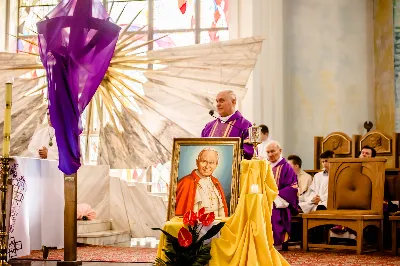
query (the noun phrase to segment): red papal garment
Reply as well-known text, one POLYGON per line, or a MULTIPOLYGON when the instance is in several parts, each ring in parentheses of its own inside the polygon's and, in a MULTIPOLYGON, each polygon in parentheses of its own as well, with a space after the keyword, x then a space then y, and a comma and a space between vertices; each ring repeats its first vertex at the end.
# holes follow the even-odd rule
MULTIPOLYGON (((196 190, 198 186, 200 178, 194 169, 190 174, 184 177, 178 181, 176 195, 176 200, 175 215, 179 216, 184 215, 188 211, 193 209, 195 202, 196 190)), ((217 178, 210 176, 212 182, 220 194, 224 207, 225 216, 228 217, 228 210, 225 197, 222 186, 217 178)))

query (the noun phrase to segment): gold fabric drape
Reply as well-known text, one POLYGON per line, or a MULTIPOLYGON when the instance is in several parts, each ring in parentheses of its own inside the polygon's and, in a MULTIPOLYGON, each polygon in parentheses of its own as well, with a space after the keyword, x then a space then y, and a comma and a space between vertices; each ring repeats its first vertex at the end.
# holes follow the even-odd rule
MULTIPOLYGON (((174 217, 169 221, 166 222, 163 228, 163 230, 175 237, 179 236, 178 235, 179 230, 184 226, 183 221, 183 219, 178 217, 174 217)), ((165 235, 161 232, 159 244, 158 246, 157 257, 162 258, 164 261, 166 258, 164 252, 161 250, 165 248, 166 243, 166 239, 165 235)))
MULTIPOLYGON (((270 165, 264 161, 260 160, 243 160, 241 164, 240 187, 240 199, 235 213, 230 217, 223 220, 227 223, 222 229, 220 238, 213 239, 211 245, 211 252, 212 258, 208 266, 266 266, 270 265, 277 266, 285 266, 289 264, 273 246, 273 237, 271 220, 273 201, 278 193, 278 189, 270 165), (251 185, 258 184, 259 190, 259 194, 251 194, 251 185)), ((177 237, 178 232, 183 225, 182 218, 175 217, 164 225, 163 229, 172 235, 177 237)), ((165 236, 161 233, 157 256, 161 258, 166 259, 162 250, 165 246, 165 236)))
POLYGON ((279 192, 272 172, 271 166, 262 160, 243 160, 241 166, 240 187, 241 191, 238 205, 235 214, 225 220, 226 224, 221 231, 221 238, 213 239, 211 250, 212 259, 209 264, 211 266, 245 266, 290 265, 273 246, 273 237, 271 220, 273 201, 279 192), (259 190, 259 194, 251 194, 251 185, 258 184, 259 190))

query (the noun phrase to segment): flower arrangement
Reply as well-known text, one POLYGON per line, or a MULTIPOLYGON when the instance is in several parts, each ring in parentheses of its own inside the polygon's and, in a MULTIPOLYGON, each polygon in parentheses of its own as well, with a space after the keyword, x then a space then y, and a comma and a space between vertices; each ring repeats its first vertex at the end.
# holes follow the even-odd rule
POLYGON ((83 203, 81 204, 77 204, 77 219, 80 220, 94 220, 96 217, 96 212, 89 204, 83 203))
POLYGON ((211 258, 210 252, 211 248, 210 243, 206 244, 205 241, 215 236, 221 229, 224 226, 225 222, 221 222, 211 227, 205 234, 200 237, 200 232, 204 226, 209 226, 215 221, 215 215, 213 212, 209 213, 205 213, 205 208, 201 208, 198 212, 189 211, 184 214, 183 219, 184 226, 178 231, 178 237, 173 236, 167 232, 159 228, 153 228, 153 230, 159 230, 163 232, 166 237, 166 247, 162 250, 165 253, 166 261, 158 257, 153 265, 160 266, 185 266, 189 265, 198 266, 206 266, 211 258))

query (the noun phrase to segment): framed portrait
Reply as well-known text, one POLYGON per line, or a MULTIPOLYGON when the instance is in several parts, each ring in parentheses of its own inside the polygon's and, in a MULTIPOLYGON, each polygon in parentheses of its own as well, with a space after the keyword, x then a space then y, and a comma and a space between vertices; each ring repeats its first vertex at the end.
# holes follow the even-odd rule
POLYGON ((176 216, 183 216, 187 211, 192 210, 196 212, 201 208, 205 206, 206 212, 214 212, 217 218, 227 217, 234 213, 238 201, 239 193, 239 172, 240 150, 240 138, 175 138, 174 140, 171 167, 170 188, 167 221, 176 216))

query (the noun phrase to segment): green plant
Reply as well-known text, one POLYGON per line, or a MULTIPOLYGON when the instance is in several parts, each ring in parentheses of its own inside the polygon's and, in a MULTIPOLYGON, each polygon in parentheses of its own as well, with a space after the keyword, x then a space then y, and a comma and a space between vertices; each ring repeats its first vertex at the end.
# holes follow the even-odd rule
POLYGON ((183 220, 184 226, 178 231, 178 237, 173 236, 164 230, 157 228, 151 228, 154 230, 159 230, 163 232, 166 237, 166 245, 163 251, 167 260, 160 258, 156 258, 154 265, 157 266, 203 266, 207 265, 211 258, 210 252, 211 248, 211 244, 205 244, 204 241, 209 239, 216 235, 221 230, 225 223, 221 222, 211 227, 204 235, 200 237, 200 232, 203 227, 211 225, 215 219, 215 215, 213 212, 209 213, 205 213, 205 209, 203 208, 196 213, 192 211, 185 213, 183 220))

